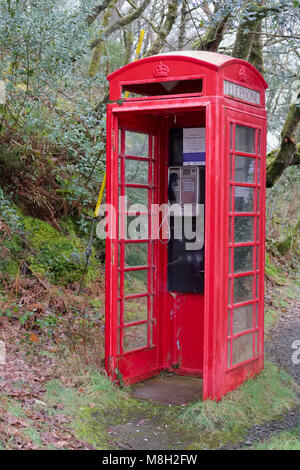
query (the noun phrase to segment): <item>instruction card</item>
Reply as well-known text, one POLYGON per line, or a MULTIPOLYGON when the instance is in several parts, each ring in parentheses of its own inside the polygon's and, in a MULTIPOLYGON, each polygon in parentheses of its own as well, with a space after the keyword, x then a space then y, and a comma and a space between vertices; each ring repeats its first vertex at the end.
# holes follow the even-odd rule
POLYGON ((183 165, 205 165, 205 150, 206 146, 205 137, 205 127, 198 127, 196 128, 183 128, 183 165))

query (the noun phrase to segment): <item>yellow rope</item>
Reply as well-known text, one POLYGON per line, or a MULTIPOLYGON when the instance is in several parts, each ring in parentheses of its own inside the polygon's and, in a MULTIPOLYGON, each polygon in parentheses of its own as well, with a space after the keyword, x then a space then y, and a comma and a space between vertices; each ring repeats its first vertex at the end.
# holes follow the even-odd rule
POLYGON ((101 187, 99 194, 97 203, 94 214, 94 217, 98 217, 99 209, 101 205, 104 191, 106 184, 106 171, 105 171, 101 187))

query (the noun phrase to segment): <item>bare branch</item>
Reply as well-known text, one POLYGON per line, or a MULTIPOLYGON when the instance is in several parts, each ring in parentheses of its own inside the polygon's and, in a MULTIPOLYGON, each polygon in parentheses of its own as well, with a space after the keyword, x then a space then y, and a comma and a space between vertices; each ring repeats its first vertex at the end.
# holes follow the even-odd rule
POLYGON ((111 34, 117 30, 132 23, 135 19, 139 18, 148 5, 150 1, 151 0, 143 0, 140 6, 130 13, 124 17, 121 18, 117 21, 103 30, 95 40, 91 43, 90 47, 93 48, 111 34))

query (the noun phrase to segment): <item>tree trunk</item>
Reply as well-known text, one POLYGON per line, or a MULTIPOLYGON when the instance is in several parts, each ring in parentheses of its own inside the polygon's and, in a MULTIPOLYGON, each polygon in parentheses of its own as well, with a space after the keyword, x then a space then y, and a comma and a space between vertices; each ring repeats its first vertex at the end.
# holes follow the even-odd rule
POLYGON ((148 52, 147 51, 146 57, 157 54, 161 51, 165 40, 169 34, 174 24, 177 17, 177 12, 178 8, 179 0, 173 0, 169 2, 168 9, 163 24, 159 33, 156 39, 148 52))
MULTIPOLYGON (((89 73, 89 76, 93 78, 96 74, 99 68, 100 61, 104 51, 105 47, 104 48, 105 45, 103 41, 100 42, 94 47, 88 73, 89 73)), ((103 17, 102 24, 103 28, 107 27, 108 23, 113 11, 114 7, 117 2, 117 0, 110 0, 107 4, 107 9, 103 17)))
POLYGON ((279 149, 269 152, 267 156, 267 172, 266 183, 267 187, 272 187, 274 185, 286 168, 292 165, 298 165, 300 162, 300 143, 297 147, 296 139, 299 131, 300 123, 300 92, 297 98, 297 102, 290 105, 289 111, 281 134, 281 144, 279 149))
POLYGON ((194 42, 191 49, 200 50, 204 50, 212 52, 218 52, 218 49, 223 37, 226 25, 231 14, 226 14, 221 21, 217 22, 214 26, 207 31, 205 35, 194 42))

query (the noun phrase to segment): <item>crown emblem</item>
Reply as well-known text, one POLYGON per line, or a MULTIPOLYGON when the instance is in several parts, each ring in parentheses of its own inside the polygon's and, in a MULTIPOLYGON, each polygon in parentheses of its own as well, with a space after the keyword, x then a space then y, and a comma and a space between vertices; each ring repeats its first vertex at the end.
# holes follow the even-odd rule
POLYGON ((160 78, 167 77, 169 73, 169 67, 161 63, 160 62, 152 71, 152 73, 155 78, 160 78))
POLYGON ((239 71, 239 75, 240 81, 245 82, 247 81, 247 71, 245 67, 241 67, 239 71))

